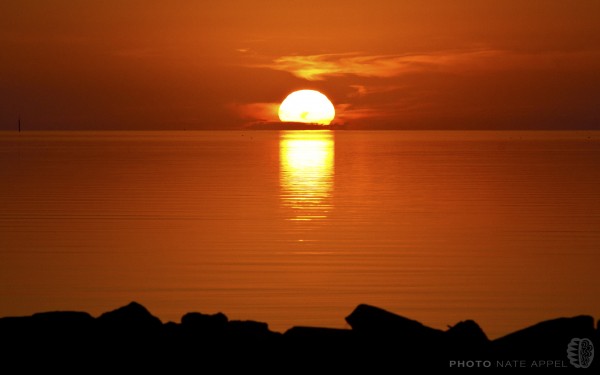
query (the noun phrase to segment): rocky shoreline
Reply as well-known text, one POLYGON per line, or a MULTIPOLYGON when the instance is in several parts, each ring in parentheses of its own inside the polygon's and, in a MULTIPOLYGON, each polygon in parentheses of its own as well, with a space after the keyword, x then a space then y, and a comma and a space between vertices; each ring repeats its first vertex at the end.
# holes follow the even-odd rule
POLYGON ((584 315, 545 321, 491 341, 473 320, 462 321, 444 331, 428 327, 418 322, 369 305, 360 305, 345 319, 352 329, 340 329, 313 327, 294 327, 283 333, 271 331, 265 322, 230 320, 222 313, 211 315, 194 312, 185 314, 179 323, 163 323, 140 304, 133 302, 128 305, 103 314, 96 318, 85 312, 46 312, 24 317, 10 317, 0 318, 1 357, 4 362, 21 361, 25 358, 51 358, 45 366, 72 364, 74 359, 105 366, 110 364, 131 365, 139 369, 165 365, 191 369, 214 365, 224 368, 286 366, 290 368, 332 368, 340 370, 361 367, 390 370, 438 368, 502 368, 537 367, 559 369, 575 368, 599 368, 600 358, 593 359, 594 349, 600 349, 600 321, 595 326, 593 317, 584 315))

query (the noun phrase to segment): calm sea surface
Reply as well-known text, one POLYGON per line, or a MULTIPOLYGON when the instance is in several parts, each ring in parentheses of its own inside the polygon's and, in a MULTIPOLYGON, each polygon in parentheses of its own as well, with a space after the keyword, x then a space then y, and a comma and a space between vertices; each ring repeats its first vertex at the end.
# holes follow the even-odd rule
POLYGON ((475 319, 492 339, 544 319, 582 314, 600 315, 600 132, 535 132, 269 131, 223 132, 110 132, 0 133, 0 317, 52 310, 84 310, 96 315, 136 300, 164 321, 178 321, 185 312, 226 313, 230 318, 266 321, 277 332, 295 325, 345 327, 344 319, 358 303, 369 303, 441 329, 465 319, 475 319))

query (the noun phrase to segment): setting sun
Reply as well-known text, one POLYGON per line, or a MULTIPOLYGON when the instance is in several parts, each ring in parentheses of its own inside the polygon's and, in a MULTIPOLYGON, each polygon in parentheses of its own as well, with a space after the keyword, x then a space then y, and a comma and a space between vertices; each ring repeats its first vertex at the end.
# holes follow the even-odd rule
POLYGON ((296 122, 325 125, 329 125, 335 116, 335 110, 333 105, 329 99, 323 94, 314 90, 300 90, 292 93, 286 97, 279 107, 279 117, 282 122, 296 122))

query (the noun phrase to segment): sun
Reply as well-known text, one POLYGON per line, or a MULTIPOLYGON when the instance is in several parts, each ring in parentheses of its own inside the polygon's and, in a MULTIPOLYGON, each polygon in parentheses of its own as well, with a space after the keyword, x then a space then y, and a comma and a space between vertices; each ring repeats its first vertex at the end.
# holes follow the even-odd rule
POLYGON ((299 90, 290 94, 284 99, 279 108, 279 117, 282 122, 295 122, 324 125, 329 125, 335 117, 335 110, 333 105, 329 99, 323 94, 315 90, 299 90))

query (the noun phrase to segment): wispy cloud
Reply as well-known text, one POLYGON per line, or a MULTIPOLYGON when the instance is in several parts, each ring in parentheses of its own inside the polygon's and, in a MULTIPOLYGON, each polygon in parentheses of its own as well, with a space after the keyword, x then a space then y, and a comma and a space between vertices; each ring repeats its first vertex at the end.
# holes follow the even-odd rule
POLYGON ((367 78, 391 78, 412 73, 427 72, 472 72, 509 69, 546 68, 554 68, 557 62, 566 63, 581 63, 589 65, 589 61, 597 61, 600 51, 547 51, 543 53, 521 53, 513 51, 485 49, 475 50, 443 51, 429 53, 392 55, 370 55, 357 52, 336 54, 300 55, 284 56, 276 58, 270 63, 259 65, 260 67, 289 72, 295 76, 312 81, 323 80, 332 77, 351 76, 367 78))
POLYGON ((353 90, 353 91, 348 94, 348 97, 352 98, 356 98, 374 94, 387 93, 399 90, 406 88, 406 85, 395 84, 374 85, 358 84, 352 84, 348 86, 353 90))
POLYGON ((270 64, 264 66, 275 70, 286 71, 298 77, 312 81, 321 80, 330 77, 351 75, 362 77, 390 78, 404 74, 418 71, 436 69, 470 63, 474 61, 485 59, 498 55, 499 51, 480 50, 474 51, 443 52, 426 54, 387 55, 366 55, 358 53, 332 54, 285 56, 276 59, 270 64))

